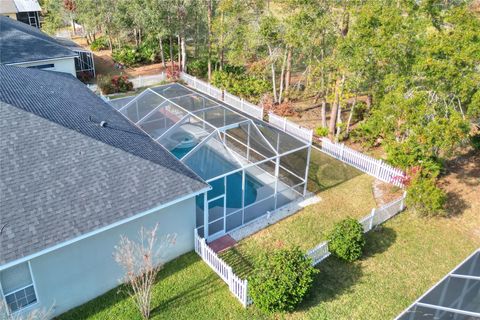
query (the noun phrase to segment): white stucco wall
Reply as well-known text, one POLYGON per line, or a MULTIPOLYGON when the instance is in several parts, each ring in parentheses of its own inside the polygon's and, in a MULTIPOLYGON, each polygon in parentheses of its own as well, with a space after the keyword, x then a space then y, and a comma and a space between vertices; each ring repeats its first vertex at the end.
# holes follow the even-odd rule
POLYGON ((53 306, 52 316, 58 315, 74 307, 82 304, 94 298, 119 285, 119 281, 123 275, 122 269, 114 260, 113 256, 114 248, 119 242, 120 236, 124 235, 131 239, 138 239, 139 232, 142 226, 151 229, 158 223, 158 239, 164 239, 167 234, 176 234, 175 244, 166 246, 162 251, 162 261, 168 261, 192 250, 194 245, 193 234, 195 226, 195 201, 193 197, 135 220, 30 260, 31 268, 37 295, 38 303, 24 311, 25 313, 37 308, 48 309, 53 306))
POLYGON ((74 76, 76 76, 75 62, 75 58, 73 57, 69 57, 71 58, 65 58, 53 60, 48 60, 32 62, 13 64, 14 66, 25 67, 37 66, 41 65, 50 64, 54 64, 54 68, 43 69, 41 70, 46 70, 60 72, 69 73, 73 75, 74 76))

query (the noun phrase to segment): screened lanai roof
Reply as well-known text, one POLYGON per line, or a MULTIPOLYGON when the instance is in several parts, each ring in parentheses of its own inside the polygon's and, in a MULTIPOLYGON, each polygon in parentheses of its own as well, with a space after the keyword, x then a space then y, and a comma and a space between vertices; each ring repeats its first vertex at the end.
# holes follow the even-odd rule
POLYGON ((480 319, 480 248, 469 257, 437 284, 421 297, 411 306, 396 319, 398 320, 441 320, 445 319, 468 320, 480 319))
POLYGON ((205 180, 210 180, 255 164, 271 161, 280 156, 292 153, 308 147, 309 143, 300 140, 257 119, 252 118, 206 95, 193 90, 177 83, 147 89, 125 105, 112 103, 117 110, 191 168, 205 180))

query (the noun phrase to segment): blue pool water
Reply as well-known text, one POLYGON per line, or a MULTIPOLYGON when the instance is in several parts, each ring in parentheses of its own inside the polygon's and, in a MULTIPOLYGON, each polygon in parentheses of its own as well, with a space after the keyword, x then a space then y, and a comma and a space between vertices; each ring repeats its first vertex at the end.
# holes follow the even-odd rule
MULTIPOLYGON (((241 208, 242 200, 242 172, 237 172, 227 177, 226 186, 227 184, 226 197, 226 207, 230 209, 237 209, 241 208)), ((246 174, 245 189, 245 206, 246 206, 255 202, 257 197, 257 191, 262 185, 258 181, 248 174, 246 174)), ((220 195, 225 193, 223 179, 219 179, 211 182, 210 183, 213 189, 208 193, 208 198, 212 199, 220 195)))
POLYGON ((176 148, 172 150, 171 149, 171 153, 178 159, 180 159, 184 156, 195 147, 193 145, 192 147, 184 148, 176 148))

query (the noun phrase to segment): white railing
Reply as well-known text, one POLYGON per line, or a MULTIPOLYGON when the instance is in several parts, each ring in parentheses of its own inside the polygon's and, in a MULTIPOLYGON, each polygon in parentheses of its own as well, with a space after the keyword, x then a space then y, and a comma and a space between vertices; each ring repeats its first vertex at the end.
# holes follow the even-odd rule
POLYGON ((405 187, 403 182, 406 176, 404 172, 387 164, 382 159, 376 159, 352 149, 342 144, 333 142, 326 138, 321 138, 322 146, 319 150, 366 173, 378 179, 399 187, 405 187))
POLYGON ((150 86, 161 83, 162 82, 166 80, 166 76, 164 72, 161 72, 160 74, 144 76, 140 76, 133 78, 129 78, 129 79, 133 84, 133 86, 135 89, 143 87, 150 86))
MULTIPOLYGON (((401 197, 379 208, 373 208, 370 214, 360 219, 358 222, 362 224, 364 233, 365 233, 371 230, 376 226, 381 224, 391 218, 405 209, 405 203, 406 193, 405 191, 401 197)), ((308 251, 307 254, 308 257, 312 258, 312 263, 314 266, 316 265, 325 259, 330 255, 328 248, 328 241, 326 241, 321 243, 314 248, 308 251)))
POLYGON ((282 130, 310 143, 313 138, 313 130, 308 129, 300 126, 299 125, 273 113, 269 113, 269 123, 282 130))
POLYGON ((328 249, 328 241, 326 241, 321 243, 314 248, 308 251, 307 254, 308 257, 312 258, 312 263, 314 266, 316 265, 325 259, 329 256, 330 256, 330 253, 328 249))
POLYGON ((198 79, 184 72, 180 72, 180 79, 186 82, 190 86, 197 90, 207 94, 219 100, 224 102, 228 105, 258 119, 263 119, 263 108, 255 105, 248 102, 243 99, 229 93, 225 90, 220 89, 215 87, 208 83, 198 79))
POLYGON ((194 243, 195 251, 202 259, 205 262, 210 266, 213 271, 218 274, 223 281, 227 283, 231 292, 238 298, 244 307, 248 306, 252 301, 248 295, 248 281, 242 279, 235 275, 231 267, 224 261, 209 247, 204 238, 201 238, 198 234, 197 228, 195 229, 194 236, 194 243))

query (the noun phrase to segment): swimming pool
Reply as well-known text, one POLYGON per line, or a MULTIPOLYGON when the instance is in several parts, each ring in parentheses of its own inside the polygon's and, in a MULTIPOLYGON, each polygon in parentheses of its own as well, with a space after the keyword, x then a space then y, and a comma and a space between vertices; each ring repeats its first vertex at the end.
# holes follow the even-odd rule
POLYGON ((192 146, 192 147, 185 148, 181 148, 177 147, 172 150, 171 149, 171 153, 178 159, 180 159, 182 158, 196 146, 192 146))

